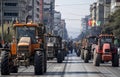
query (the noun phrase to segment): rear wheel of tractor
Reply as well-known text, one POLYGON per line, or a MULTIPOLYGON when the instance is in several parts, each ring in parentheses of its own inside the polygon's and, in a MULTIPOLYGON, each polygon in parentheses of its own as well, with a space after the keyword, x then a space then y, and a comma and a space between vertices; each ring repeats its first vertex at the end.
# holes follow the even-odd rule
POLYGON ((7 51, 3 51, 2 53, 1 66, 1 75, 9 75, 10 73, 9 60, 9 52, 7 51))
POLYGON ((35 56, 34 60, 35 58, 34 63, 34 67, 35 75, 42 75, 44 72, 44 60, 43 62, 44 58, 44 53, 40 51, 36 51, 35 56))
POLYGON ((11 66, 10 71, 12 73, 18 73, 18 67, 16 66, 11 66))
POLYGON ((81 59, 84 59, 84 50, 82 48, 81 53, 81 59))
POLYGON ((65 59, 65 51, 62 50, 62 57, 64 61, 65 59))
POLYGON ((95 66, 100 66, 101 58, 101 54, 96 53, 95 55, 94 53, 94 57, 93 64, 95 66))
POLYGON ((44 73, 46 73, 47 69, 47 59, 46 52, 45 50, 44 57, 44 73))
POLYGON ((115 67, 119 67, 119 55, 115 54, 113 56, 112 62, 112 66, 115 67))
POLYGON ((18 73, 18 66, 14 65, 14 63, 12 59, 10 59, 10 73, 18 73))
POLYGON ((65 50, 65 56, 67 56, 67 50, 65 50))
POLYGON ((87 63, 89 62, 89 52, 90 51, 86 50, 84 52, 84 62, 87 63))
POLYGON ((57 63, 62 63, 63 59, 63 55, 61 50, 58 50, 57 57, 57 63))
POLYGON ((80 57, 80 50, 77 50, 77 56, 80 57))

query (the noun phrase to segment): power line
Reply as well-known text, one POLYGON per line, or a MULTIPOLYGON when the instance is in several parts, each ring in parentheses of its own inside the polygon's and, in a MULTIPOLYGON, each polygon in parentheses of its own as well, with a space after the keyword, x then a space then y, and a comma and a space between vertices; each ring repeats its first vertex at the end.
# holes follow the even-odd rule
POLYGON ((55 5, 56 6, 72 6, 83 5, 89 5, 91 3, 83 3, 79 4, 67 4, 55 5))
POLYGON ((78 16, 84 16, 86 15, 82 15, 73 13, 72 14, 71 12, 67 14, 78 16))
POLYGON ((69 20, 76 20, 81 21, 81 19, 74 19, 64 18, 62 19, 69 20))

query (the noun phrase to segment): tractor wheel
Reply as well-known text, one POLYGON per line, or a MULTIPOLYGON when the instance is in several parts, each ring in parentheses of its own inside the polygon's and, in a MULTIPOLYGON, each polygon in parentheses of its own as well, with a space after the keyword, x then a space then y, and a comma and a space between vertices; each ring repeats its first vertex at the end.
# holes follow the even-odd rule
POLYGON ((80 57, 80 50, 77 51, 77 56, 80 57))
POLYGON ((89 63, 89 52, 90 51, 86 50, 84 52, 84 61, 85 63, 89 63))
POLYGON ((12 60, 11 58, 10 60, 10 73, 18 73, 18 66, 15 66, 13 61, 12 60))
POLYGON ((119 67, 119 56, 117 54, 113 54, 112 65, 114 67, 119 67))
POLYGON ((44 56, 44 73, 46 73, 47 69, 47 60, 46 51, 43 53, 45 53, 44 56))
POLYGON ((35 75, 42 75, 44 72, 44 53, 40 51, 36 51, 34 61, 34 65, 35 75))
POLYGON ((12 73, 18 73, 18 67, 16 66, 11 66, 10 71, 12 73))
POLYGON ((104 63, 103 59, 102 61, 101 59, 101 63, 104 63))
POLYGON ((95 55, 94 53, 94 57, 93 64, 95 66, 100 66, 101 58, 101 54, 96 53, 95 55))
POLYGON ((62 57, 64 61, 65 59, 65 51, 62 51, 62 57))
POLYGON ((62 63, 63 59, 63 54, 61 50, 58 50, 57 57, 57 63, 62 63))
POLYGON ((65 56, 67 56, 67 50, 65 50, 65 56))
POLYGON ((81 53, 81 59, 84 59, 84 50, 82 48, 81 53))
POLYGON ((10 73, 9 58, 9 52, 7 51, 3 51, 2 53, 1 66, 1 75, 9 75, 10 73))

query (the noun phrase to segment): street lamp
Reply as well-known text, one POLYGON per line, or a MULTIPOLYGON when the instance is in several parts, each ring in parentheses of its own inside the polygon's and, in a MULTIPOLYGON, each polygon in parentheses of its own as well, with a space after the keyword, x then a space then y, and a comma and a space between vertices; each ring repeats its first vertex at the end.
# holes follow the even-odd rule
POLYGON ((4 44, 4 34, 3 21, 3 4, 2 6, 3 1, 1 0, 1 28, 2 26, 1 30, 2 28, 1 32, 1 36, 2 44, 4 44))

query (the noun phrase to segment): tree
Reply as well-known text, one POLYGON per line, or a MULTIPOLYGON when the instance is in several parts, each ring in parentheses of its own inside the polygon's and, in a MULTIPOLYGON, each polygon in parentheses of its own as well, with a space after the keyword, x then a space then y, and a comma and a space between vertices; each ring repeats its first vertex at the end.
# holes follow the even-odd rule
POLYGON ((117 10, 113 13, 113 14, 109 16, 109 23, 105 24, 105 26, 103 30, 104 31, 109 32, 107 31, 112 32, 113 32, 113 33, 116 37, 120 37, 120 9, 119 9, 117 10))

